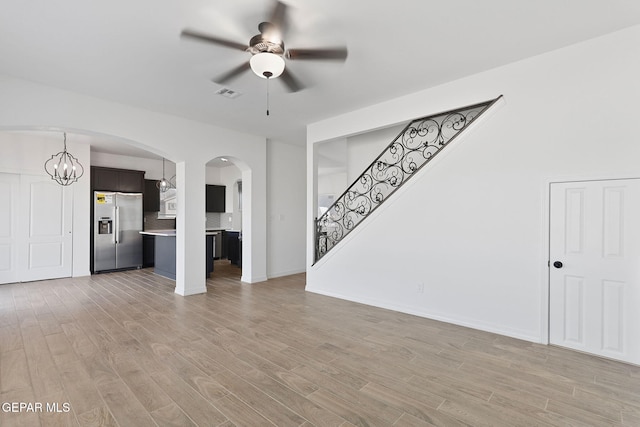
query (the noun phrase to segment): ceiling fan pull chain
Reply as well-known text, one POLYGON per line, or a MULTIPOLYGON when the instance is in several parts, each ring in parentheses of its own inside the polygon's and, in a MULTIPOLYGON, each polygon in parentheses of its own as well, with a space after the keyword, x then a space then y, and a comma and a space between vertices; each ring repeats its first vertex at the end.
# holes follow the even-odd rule
POLYGON ((269 82, 270 78, 272 75, 273 74, 267 71, 263 73, 264 74, 266 78, 267 84, 266 103, 267 104, 266 111, 266 115, 269 116, 269 82))

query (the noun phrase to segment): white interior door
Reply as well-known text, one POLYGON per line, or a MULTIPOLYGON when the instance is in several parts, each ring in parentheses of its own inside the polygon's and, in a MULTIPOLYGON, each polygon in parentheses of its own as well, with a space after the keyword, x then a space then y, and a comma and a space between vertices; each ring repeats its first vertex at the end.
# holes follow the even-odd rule
POLYGON ((620 180, 593 181, 551 184, 550 198, 550 342, 565 347, 640 365, 640 179, 620 180))
POLYGON ((19 281, 17 261, 18 245, 18 214, 19 204, 18 200, 19 182, 19 175, 13 174, 0 173, 0 192, 3 196, 3 200, 0 204, 0 284, 5 283, 10 283, 19 281))
POLYGON ((59 185, 47 177, 40 176, 20 175, 20 226, 19 275, 20 281, 28 281, 66 277, 70 277, 72 273, 72 188, 59 185))

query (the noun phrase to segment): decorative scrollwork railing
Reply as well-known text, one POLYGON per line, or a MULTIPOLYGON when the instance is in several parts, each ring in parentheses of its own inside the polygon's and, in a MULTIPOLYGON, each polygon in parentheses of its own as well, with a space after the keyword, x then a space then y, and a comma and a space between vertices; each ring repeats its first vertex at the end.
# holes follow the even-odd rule
POLYGON ((414 120, 407 125, 403 130, 355 181, 316 222, 316 233, 315 262, 319 260, 393 193, 484 112, 500 98, 494 100, 414 120))

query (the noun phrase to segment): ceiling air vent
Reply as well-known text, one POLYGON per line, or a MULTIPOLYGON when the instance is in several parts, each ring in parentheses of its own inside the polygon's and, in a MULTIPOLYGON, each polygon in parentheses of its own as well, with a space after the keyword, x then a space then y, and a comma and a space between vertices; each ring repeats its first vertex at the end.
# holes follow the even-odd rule
POLYGON ((216 93, 216 94, 232 99, 234 99, 240 96, 242 94, 239 92, 235 91, 228 88, 220 88, 216 93))

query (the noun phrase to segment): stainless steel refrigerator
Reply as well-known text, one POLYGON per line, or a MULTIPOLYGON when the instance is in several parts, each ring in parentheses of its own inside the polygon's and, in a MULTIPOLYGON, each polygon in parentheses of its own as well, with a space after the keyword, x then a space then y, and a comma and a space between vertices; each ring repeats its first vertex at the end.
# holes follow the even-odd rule
POLYGON ((130 268, 141 268, 143 255, 142 237, 139 233, 143 228, 143 197, 141 193, 123 193, 117 192, 95 191, 93 199, 94 207, 94 272, 130 268))

